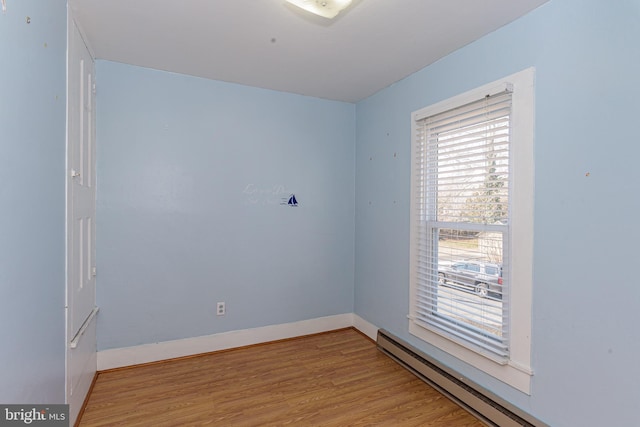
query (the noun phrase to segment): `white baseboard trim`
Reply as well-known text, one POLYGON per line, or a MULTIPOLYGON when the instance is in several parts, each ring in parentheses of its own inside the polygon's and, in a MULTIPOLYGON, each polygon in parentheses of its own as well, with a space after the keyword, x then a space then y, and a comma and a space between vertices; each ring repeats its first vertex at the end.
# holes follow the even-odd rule
POLYGON ((210 335, 129 347, 104 350, 97 353, 97 369, 100 371, 182 357, 262 343, 350 327, 354 327, 374 340, 377 333, 376 327, 353 313, 344 314, 313 319, 290 323, 233 331, 210 335))
POLYGON ((352 326, 354 327, 374 341, 376 341, 377 337, 378 327, 363 319, 359 316, 353 313, 353 322, 352 326))

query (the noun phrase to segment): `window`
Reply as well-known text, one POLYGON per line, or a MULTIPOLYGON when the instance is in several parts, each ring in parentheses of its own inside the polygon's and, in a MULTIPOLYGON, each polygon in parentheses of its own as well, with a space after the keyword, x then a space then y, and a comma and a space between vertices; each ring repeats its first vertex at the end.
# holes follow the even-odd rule
POLYGON ((533 69, 529 69, 413 113, 411 236, 411 273, 410 332, 428 342, 526 393, 530 388, 532 254, 533 212, 533 69))

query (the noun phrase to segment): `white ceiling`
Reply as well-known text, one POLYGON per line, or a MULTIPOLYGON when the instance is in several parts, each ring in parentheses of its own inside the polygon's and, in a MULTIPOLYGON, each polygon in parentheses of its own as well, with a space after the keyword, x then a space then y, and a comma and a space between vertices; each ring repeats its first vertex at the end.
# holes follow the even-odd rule
POLYGON ((548 0, 354 0, 352 7, 331 21, 315 17, 280 0, 69 0, 72 10, 96 57, 109 60, 241 84, 323 98, 351 102, 356 102, 434 62, 451 52, 514 20, 548 0))

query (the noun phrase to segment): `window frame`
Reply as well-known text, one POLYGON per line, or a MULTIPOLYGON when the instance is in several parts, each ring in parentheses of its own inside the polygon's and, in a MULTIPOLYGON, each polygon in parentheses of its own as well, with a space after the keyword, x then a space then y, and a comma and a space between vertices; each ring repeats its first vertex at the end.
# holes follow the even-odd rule
POLYGON ((411 114, 412 131, 411 152, 412 163, 411 178, 410 283, 409 333, 525 393, 530 394, 531 378, 533 374, 531 366, 531 317, 533 272, 534 151, 534 83, 535 71, 532 67, 527 69, 416 111, 411 114), (470 347, 416 323, 416 302, 418 286, 417 267, 417 250, 419 225, 417 216, 418 208, 416 197, 418 175, 416 141, 420 120, 482 98, 488 94, 497 93, 506 87, 512 89, 512 106, 510 128, 510 160, 511 165, 510 216, 509 251, 511 283, 517 285, 511 287, 509 317, 510 339, 509 358, 503 365, 481 354, 470 347))

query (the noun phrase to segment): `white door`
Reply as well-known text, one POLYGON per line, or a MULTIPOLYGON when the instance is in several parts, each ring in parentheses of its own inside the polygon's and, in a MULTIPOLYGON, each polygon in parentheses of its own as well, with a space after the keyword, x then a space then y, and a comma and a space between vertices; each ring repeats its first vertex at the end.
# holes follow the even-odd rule
POLYGON ((73 19, 69 16, 68 21, 67 116, 67 269, 66 312, 67 324, 66 387, 67 401, 70 405, 70 425, 74 423, 96 372, 96 318, 97 308, 95 304, 95 206, 96 202, 95 139, 95 104, 94 61, 73 19))

